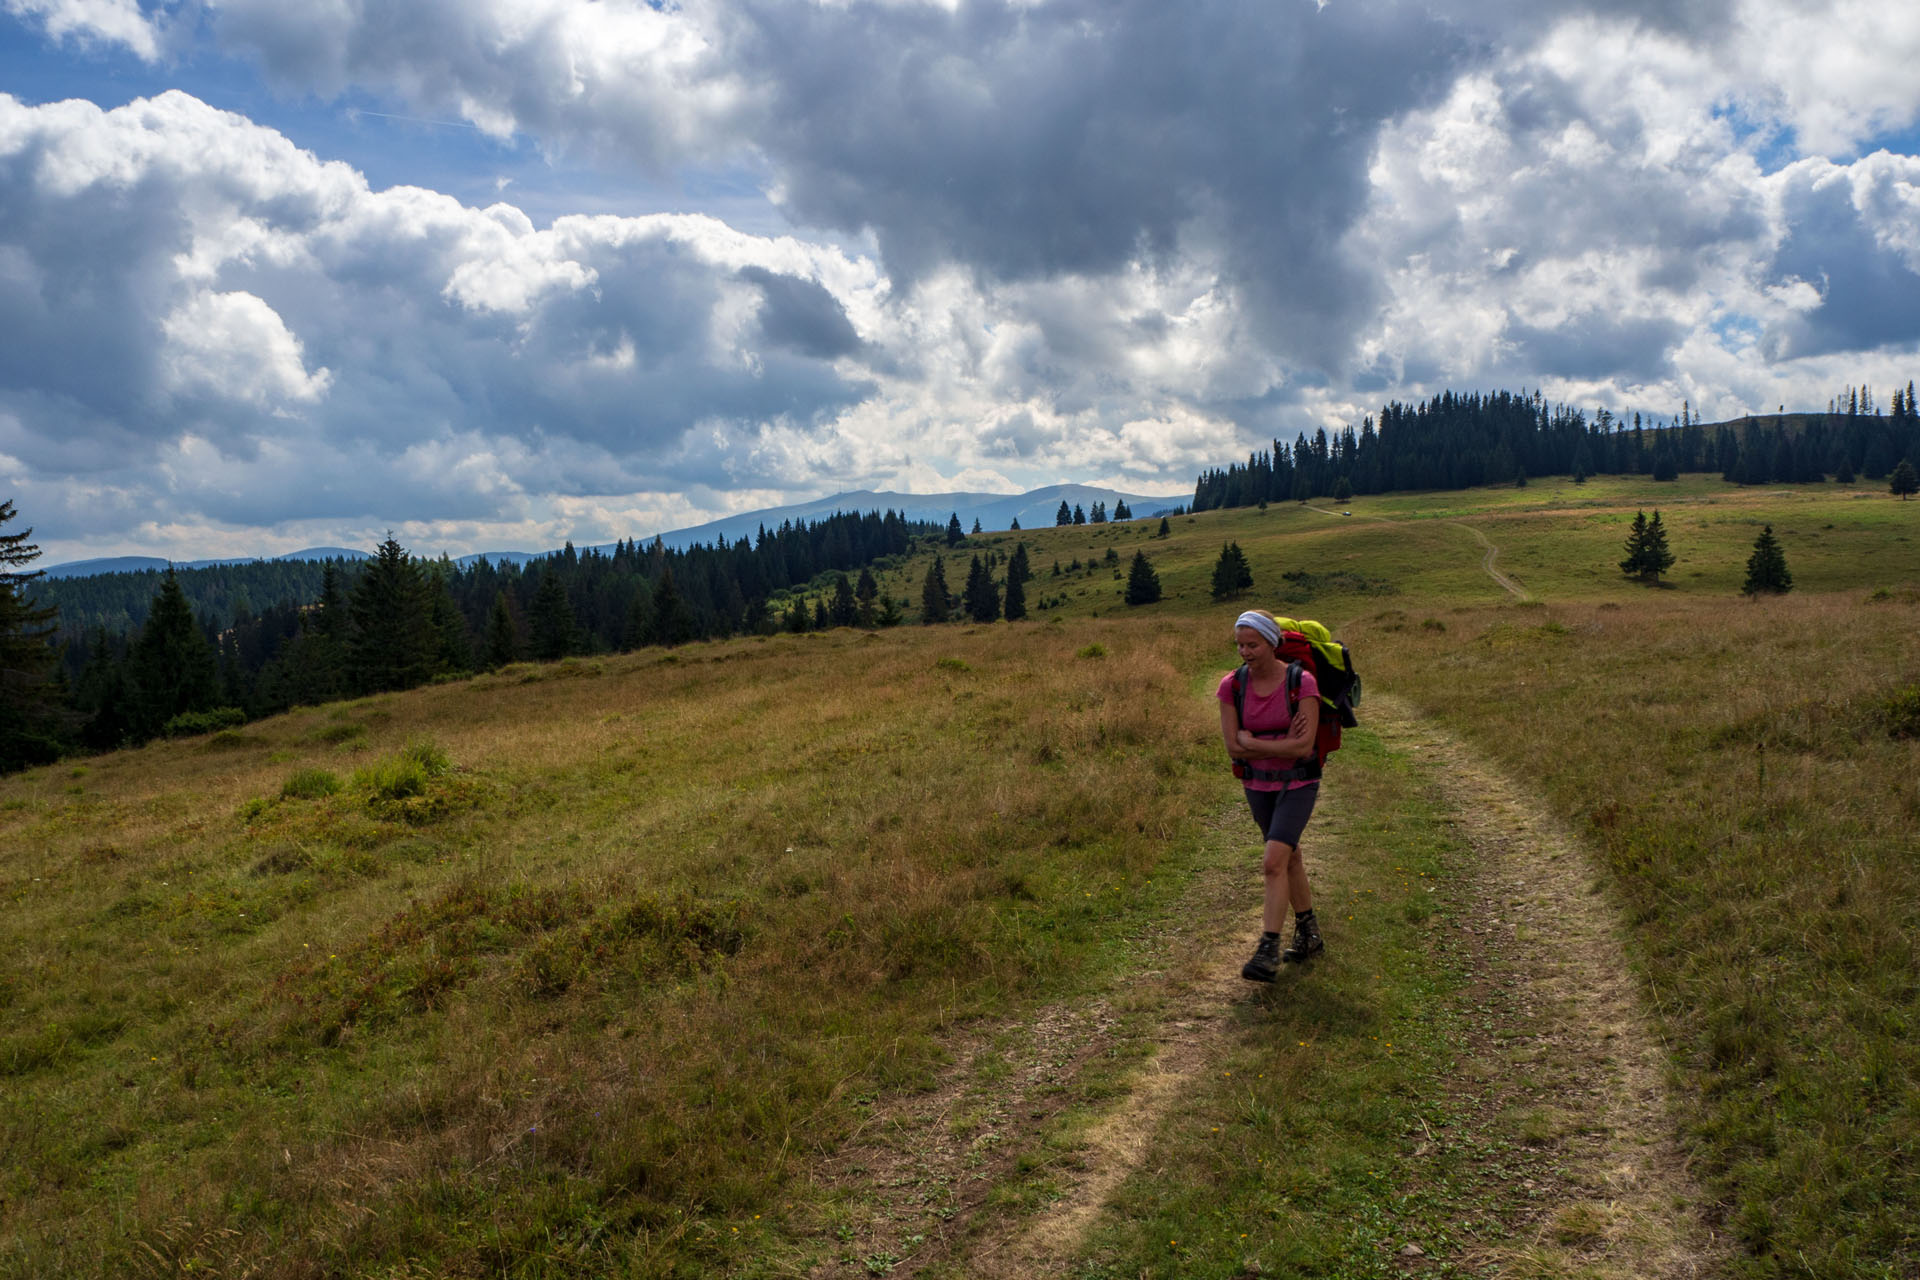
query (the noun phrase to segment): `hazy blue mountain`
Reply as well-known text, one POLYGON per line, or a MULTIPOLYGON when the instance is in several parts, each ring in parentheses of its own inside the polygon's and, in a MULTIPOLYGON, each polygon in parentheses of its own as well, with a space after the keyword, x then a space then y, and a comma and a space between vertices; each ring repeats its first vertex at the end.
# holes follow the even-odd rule
MULTIPOLYGON (((243 557, 171 562, 162 558, 139 556, 124 556, 73 561, 47 567, 45 573, 48 578, 78 577, 120 572, 158 571, 166 569, 170 563, 177 569, 203 568, 224 565, 249 563, 260 557, 243 557)), ((368 552, 338 547, 313 547, 267 559, 312 561, 330 559, 361 560, 371 558, 368 552)))
MULTIPOLYGON (((1061 484, 1017 495, 976 492, 956 492, 925 495, 867 491, 848 492, 810 502, 751 512, 692 527, 658 533, 665 545, 676 548, 754 536, 760 527, 776 528, 784 521, 816 521, 839 512, 899 511, 907 520, 944 523, 955 514, 969 533, 976 519, 986 531, 1006 530, 1017 517, 1023 529, 1052 527, 1061 501, 1090 512, 1095 502, 1104 503, 1109 512, 1123 500, 1137 519, 1153 518, 1189 502, 1191 493, 1156 496, 1127 493, 1099 486, 1061 484)), ((164 569, 169 562, 163 558, 128 556, 75 561, 47 567, 49 578, 164 569)), ((276 557, 281 560, 368 559, 369 552, 337 547, 314 547, 276 557)), ((524 564, 549 552, 489 551, 455 558, 455 563, 464 568, 484 558, 496 564, 524 564)), ((177 569, 248 563, 251 557, 174 562, 177 569)), ((656 535, 649 533, 636 539, 649 545, 656 535)), ((593 549, 606 551, 614 544, 601 544, 593 549)))
MULTIPOLYGON (((666 545, 674 547, 713 542, 723 536, 730 541, 753 536, 762 525, 772 530, 785 520, 817 520, 838 512, 898 511, 908 520, 944 523, 955 514, 969 533, 976 518, 986 531, 1006 530, 1017 517, 1023 529, 1053 527, 1060 502, 1091 512, 1094 502, 1104 502, 1110 513, 1118 501, 1125 501, 1137 519, 1156 517, 1190 501, 1191 492, 1157 496, 1126 493, 1104 487, 1064 483, 1017 495, 976 492, 955 492, 925 495, 867 491, 847 492, 811 502, 748 513, 658 535, 666 545)), ((652 534, 638 540, 650 544, 652 534)))

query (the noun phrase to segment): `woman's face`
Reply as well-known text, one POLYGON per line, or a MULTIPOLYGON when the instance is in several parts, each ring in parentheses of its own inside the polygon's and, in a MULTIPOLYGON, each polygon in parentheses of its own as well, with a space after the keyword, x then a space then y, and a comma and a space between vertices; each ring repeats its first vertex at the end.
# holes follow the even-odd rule
POLYGON ((1271 657, 1274 652, 1273 646, 1257 631, 1248 626, 1237 626, 1234 633, 1237 650, 1243 662, 1251 662, 1263 655, 1271 657))

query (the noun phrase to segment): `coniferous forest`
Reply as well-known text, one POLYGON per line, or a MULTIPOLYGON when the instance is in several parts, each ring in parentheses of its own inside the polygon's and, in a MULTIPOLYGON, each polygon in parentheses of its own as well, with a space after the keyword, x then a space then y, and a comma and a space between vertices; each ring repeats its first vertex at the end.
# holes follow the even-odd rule
MULTIPOLYGON (((36 749, 17 752, 11 768, 48 757, 62 742, 101 750, 165 735, 216 729, 304 704, 412 686, 525 658, 545 660, 792 626, 805 606, 781 607, 795 591, 833 590, 848 571, 885 566, 940 528, 889 512, 848 513, 760 530, 756 538, 671 549, 627 540, 606 551, 565 549, 522 565, 479 560, 468 566, 413 557, 391 537, 365 561, 271 562, 47 580, 31 573, 13 575, 4 599, 39 610, 35 646, 57 659, 45 688, 54 711, 36 749)), ((853 609, 880 622, 898 621, 898 607, 875 608, 870 596, 853 609)))
POLYGON ((1716 472, 1734 484, 1882 481, 1904 460, 1920 465, 1920 417, 1910 381, 1883 413, 1867 387, 1849 388, 1831 401, 1827 412, 1752 416, 1707 427, 1684 406, 1678 417, 1656 424, 1599 410, 1591 419, 1580 409, 1548 403, 1538 392, 1444 393, 1418 405, 1390 403, 1355 430, 1302 432, 1290 448, 1276 439, 1271 450, 1197 478, 1193 511, 1284 501, 1522 482, 1531 476, 1646 475, 1656 480, 1676 479, 1682 472, 1716 472))

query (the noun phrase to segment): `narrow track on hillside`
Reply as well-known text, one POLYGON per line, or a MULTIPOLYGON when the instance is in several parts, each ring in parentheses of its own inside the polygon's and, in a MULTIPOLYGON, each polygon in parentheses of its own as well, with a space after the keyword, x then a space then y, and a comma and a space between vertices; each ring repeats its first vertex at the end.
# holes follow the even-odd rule
POLYGON ((1520 584, 1497 568, 1495 562, 1499 554, 1497 546, 1479 529, 1460 521, 1446 521, 1451 525, 1465 529, 1481 544, 1485 553, 1481 561, 1481 567, 1493 580, 1518 599, 1525 600, 1530 596, 1520 584))
MULTIPOLYGON (((1458 520, 1448 520, 1447 524, 1467 530, 1479 542, 1484 552, 1481 561, 1481 568, 1499 585, 1517 599, 1524 601, 1530 599, 1530 594, 1514 579, 1497 568, 1498 547, 1478 528, 1458 520)), ((1387 517, 1371 515, 1364 515, 1359 518, 1373 522, 1392 524, 1403 523, 1387 517)), ((1331 516, 1351 516, 1349 511, 1336 511, 1328 508, 1310 507, 1314 511, 1331 516)))

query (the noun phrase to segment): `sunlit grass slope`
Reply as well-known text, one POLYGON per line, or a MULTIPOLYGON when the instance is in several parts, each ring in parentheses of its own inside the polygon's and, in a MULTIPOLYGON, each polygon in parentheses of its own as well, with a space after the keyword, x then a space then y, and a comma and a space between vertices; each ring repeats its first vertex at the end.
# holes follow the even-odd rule
MULTIPOLYGON (((1915 901, 1916 765, 1903 694, 1919 679, 1920 506, 1828 487, 1743 492, 1718 483, 1534 482, 1530 487, 1272 508, 1108 525, 987 536, 945 553, 957 589, 969 554, 1030 548, 1029 622, 731 641, 501 673, 0 779, 0 1136, 0 1272, 19 1276, 165 1274, 590 1276, 776 1274, 806 1213, 804 1172, 857 1123, 858 1100, 929 1079, 956 1024, 1083 992, 1143 961, 1136 939, 1166 923, 1205 816, 1238 800, 1220 764, 1208 679, 1231 662, 1224 629, 1241 603, 1325 618, 1353 642, 1365 677, 1440 716, 1547 794, 1599 841, 1676 1063, 1694 1149, 1756 1274, 1907 1274, 1917 1262, 1915 901), (1679 561, 1663 590, 1629 585, 1614 569, 1632 512, 1659 506, 1679 561), (1736 594, 1746 556, 1762 522, 1782 538, 1797 592, 1757 605, 1736 594), (1206 598, 1213 559, 1230 539, 1250 553, 1258 590, 1232 606, 1206 598), (1162 604, 1131 611, 1120 601, 1128 560, 1144 548, 1168 592, 1162 604), (1479 531, 1536 603, 1521 604, 1482 571, 1479 531)), ((881 584, 918 610, 924 554, 881 584)), ((1381 991, 1383 1009, 1420 993, 1404 984, 1381 991)))
POLYGON ((0 804, 5 870, 4 1266, 20 1276, 117 1274, 162 1256, 276 1274, 390 1274, 417 1259, 430 1274, 580 1274, 701 1271, 778 1228, 786 1178, 844 1130, 852 1095, 918 1078, 939 1058, 935 1037, 955 1022, 1098 972, 1157 909, 1153 873, 1186 857, 1180 822, 1216 792, 1208 709, 1190 697, 1188 633, 1089 621, 1071 626, 772 638, 526 670, 283 717, 209 739, 167 744, 8 780, 0 804))

